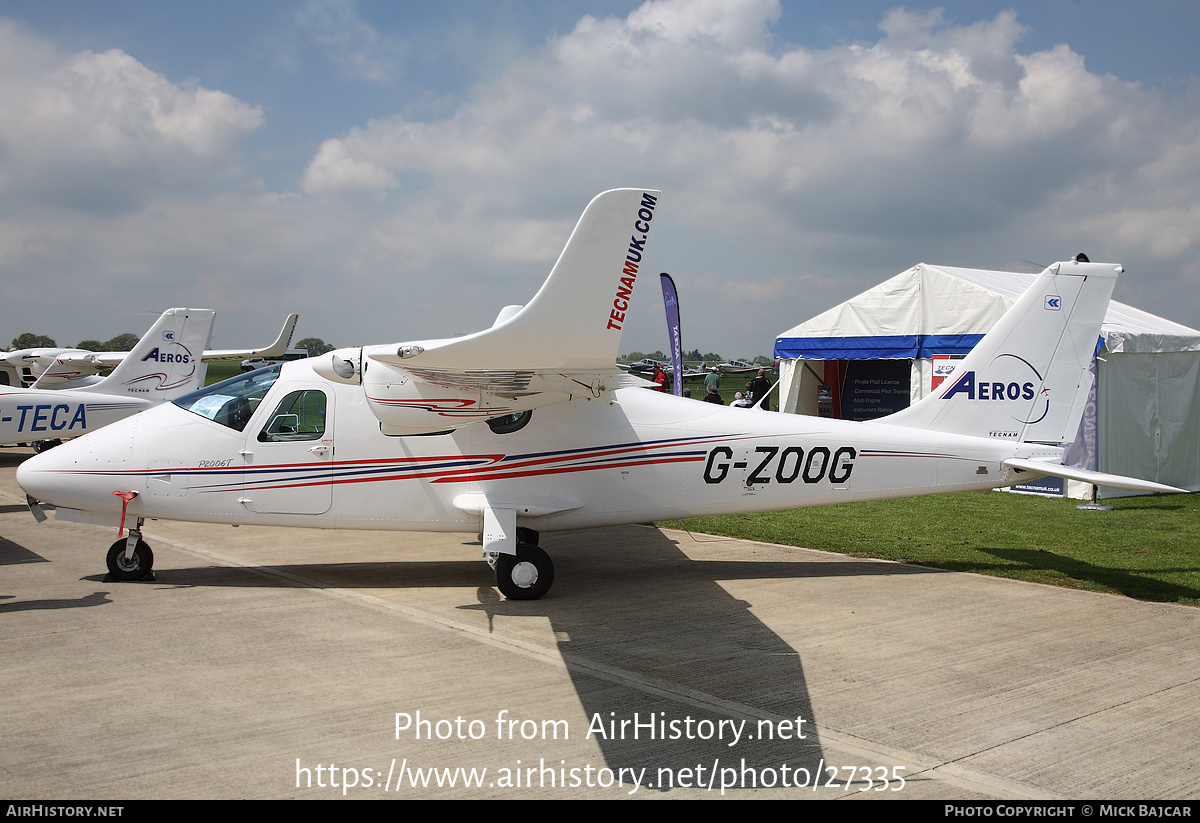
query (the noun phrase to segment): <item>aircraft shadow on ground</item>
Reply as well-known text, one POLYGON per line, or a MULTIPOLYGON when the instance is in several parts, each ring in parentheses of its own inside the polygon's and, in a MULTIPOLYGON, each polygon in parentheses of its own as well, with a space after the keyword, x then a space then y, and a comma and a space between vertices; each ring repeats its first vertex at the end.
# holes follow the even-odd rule
POLYGON ((14 467, 18 465, 26 459, 32 456, 32 453, 28 451, 13 452, 6 449, 0 449, 0 467, 14 467))
POLYGON ((808 562, 691 560, 672 539, 653 529, 616 527, 547 535, 542 541, 556 561, 554 590, 542 601, 505 601, 496 593, 486 566, 477 561, 432 561, 157 569, 157 586, 267 586, 314 585, 331 588, 382 588, 471 587, 475 601, 457 608, 486 611, 491 629, 494 617, 526 615, 549 619, 587 719, 605 734, 592 734, 609 768, 647 769, 645 779, 661 790, 669 789, 668 779, 704 785, 717 768, 717 784, 734 769, 740 786, 782 785, 785 764, 788 785, 814 780, 824 760, 800 655, 718 582, 754 579, 802 580, 847 575, 931 574, 940 570, 859 560, 808 562), (759 739, 761 718, 786 739, 759 739), (739 741, 732 746, 734 726, 744 720, 739 741), (774 725, 783 719, 793 721, 789 728, 774 725))
POLYGON ((556 599, 546 601, 542 612, 551 622, 586 716, 605 736, 595 735, 609 768, 645 769, 646 780, 660 792, 683 779, 694 785, 732 777, 740 787, 780 786, 786 764, 789 784, 798 784, 797 770, 815 780, 823 755, 800 654, 753 614, 749 604, 731 595, 718 581, 748 579, 796 579, 841 574, 878 574, 885 564, 849 563, 694 561, 660 531, 626 527, 552 536, 557 547, 556 599), (759 740, 759 720, 804 719, 788 736, 804 733, 805 739, 759 740), (653 740, 644 725, 635 739, 631 724, 634 718, 655 724, 653 740), (743 722, 741 740, 733 746, 729 723, 743 722), (633 676, 613 677, 596 666, 596 662, 633 676), (670 684, 670 689, 656 690, 657 683, 670 684))
POLYGON ((113 602, 108 596, 110 592, 104 591, 98 591, 91 594, 74 599, 51 599, 27 601, 14 600, 10 602, 0 602, 0 615, 13 612, 39 610, 49 610, 88 607, 103 605, 113 602))
POLYGON ((0 566, 47 562, 43 557, 21 545, 0 536, 0 566))
MULTIPOLYGON (((1200 590, 1192 587, 1162 583, 1140 575, 1135 571, 1100 566, 1043 550, 986 548, 979 547, 979 551, 1009 562, 1004 564, 962 564, 961 571, 996 574, 1015 568, 1061 572, 1064 578, 1090 582, 1111 588, 1128 597, 1163 602, 1200 599, 1200 590)), ((1199 569, 1192 567, 1157 570, 1166 573, 1196 573, 1199 569)))

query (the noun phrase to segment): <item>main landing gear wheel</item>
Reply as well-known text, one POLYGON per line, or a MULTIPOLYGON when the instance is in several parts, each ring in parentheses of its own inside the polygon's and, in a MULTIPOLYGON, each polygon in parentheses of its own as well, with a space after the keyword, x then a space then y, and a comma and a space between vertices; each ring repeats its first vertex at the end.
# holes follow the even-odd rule
POLYGON ((498 554, 495 559, 494 568, 497 586, 508 600, 535 600, 545 595, 552 585, 554 577, 554 568, 552 560, 545 551, 534 545, 518 543, 516 555, 498 554))
POLYGON ((142 580, 151 574, 154 560, 152 550, 144 541, 138 540, 135 547, 133 557, 127 560, 125 554, 127 538, 120 538, 110 548, 107 555, 107 565, 110 573, 115 580, 127 582, 142 580))

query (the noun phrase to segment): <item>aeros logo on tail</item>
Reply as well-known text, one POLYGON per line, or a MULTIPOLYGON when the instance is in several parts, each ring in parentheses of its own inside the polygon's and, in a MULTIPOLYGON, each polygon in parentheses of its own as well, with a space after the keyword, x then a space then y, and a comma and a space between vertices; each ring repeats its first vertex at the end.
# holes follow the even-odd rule
POLYGON ((1049 411, 1049 389, 1043 386, 1043 377, 1034 366, 1022 357, 1011 354, 1000 354, 993 359, 986 373, 967 370, 940 396, 942 400, 950 400, 956 397, 971 401, 1019 401, 1021 409, 1029 412, 1027 419, 1013 415, 1013 419, 1026 424, 1033 424, 1041 421, 1049 411), (1045 401, 1045 406, 1039 410, 1030 406, 1045 401))
POLYGON ((142 359, 143 362, 152 360, 161 363, 169 363, 186 364, 192 361, 192 356, 189 350, 185 347, 178 343, 174 343, 169 347, 162 348, 156 347, 144 357, 142 359))
POLYGON ((998 381, 978 380, 973 370, 962 375, 941 398, 949 399, 958 394, 965 394, 969 400, 1002 400, 1033 399, 1035 390, 1034 385, 1030 380, 1022 383, 998 381))

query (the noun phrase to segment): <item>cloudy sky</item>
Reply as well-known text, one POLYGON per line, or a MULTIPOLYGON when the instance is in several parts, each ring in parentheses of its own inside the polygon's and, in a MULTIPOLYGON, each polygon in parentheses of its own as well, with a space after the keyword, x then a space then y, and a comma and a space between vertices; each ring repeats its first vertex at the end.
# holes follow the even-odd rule
MULTIPOLYGON (((588 199, 608 187, 655 187, 664 192, 644 270, 670 271, 679 285, 685 346, 735 357, 769 354, 776 334, 919 262, 985 268, 1044 265, 1080 252, 1127 267, 1115 298, 1190 326, 1200 327, 1200 64, 1194 43, 1200 8, 1193 0, 958 2, 943 10, 933 6, 764 0, 450 0, 444 3, 326 0, 192 3, 0 0, 0 345, 24 331, 48 334, 63 345, 148 328, 151 314, 180 304, 218 310, 214 344, 225 347, 266 341, 291 310, 302 314, 298 333, 347 347, 467 333, 489 325, 502 305, 526 301, 539 287, 588 199)), ((667 348, 661 296, 654 281, 641 281, 621 351, 667 348)))

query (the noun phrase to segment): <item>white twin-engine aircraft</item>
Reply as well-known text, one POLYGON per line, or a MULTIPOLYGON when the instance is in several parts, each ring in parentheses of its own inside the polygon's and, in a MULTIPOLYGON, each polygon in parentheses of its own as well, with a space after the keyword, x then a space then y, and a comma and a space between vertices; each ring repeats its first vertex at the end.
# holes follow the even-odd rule
POLYGON ((1048 474, 1145 491, 1180 491, 1163 485, 1060 466, 1063 448, 1029 440, 1059 443, 1073 436, 1087 386, 1084 381, 1119 265, 1066 262, 1051 266, 945 382, 947 388, 888 418, 862 423, 723 407, 638 388, 614 366, 621 332, 659 206, 659 192, 634 189, 604 192, 589 204, 546 282, 527 306, 505 308, 491 328, 469 336, 340 351, 226 380, 23 462, 16 475, 37 514, 37 501, 56 504, 59 519, 115 525, 136 524, 108 550, 111 575, 130 581, 149 575, 154 557, 140 535, 145 518, 308 527, 479 532, 500 591, 512 599, 537 599, 551 587, 555 567, 538 544, 539 532, 998 487, 1048 474))
POLYGON ((199 355, 208 343, 215 315, 213 310, 176 308, 167 310, 107 377, 67 384, 69 388, 51 389, 0 386, 0 444, 32 443, 38 451, 65 438, 73 438, 196 390, 202 385, 205 372, 199 355))
MULTIPOLYGON (((33 348, 0 353, 0 384, 6 377, 8 384, 37 388, 69 388, 80 387, 80 381, 94 380, 105 367, 115 367, 128 356, 129 352, 95 352, 79 349, 47 348, 33 348)), ((294 313, 286 318, 277 338, 272 344, 262 348, 246 350, 204 350, 200 358, 204 362, 216 360, 240 360, 283 355, 290 344, 298 318, 294 313)))

